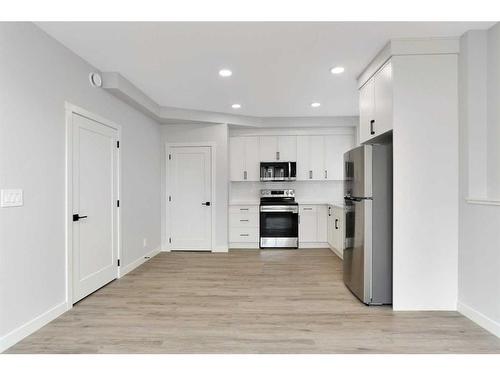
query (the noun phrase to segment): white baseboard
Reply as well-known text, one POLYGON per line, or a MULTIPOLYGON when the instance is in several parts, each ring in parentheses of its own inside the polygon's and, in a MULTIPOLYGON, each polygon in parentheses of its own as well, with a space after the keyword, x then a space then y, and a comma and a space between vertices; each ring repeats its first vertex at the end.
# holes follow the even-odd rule
POLYGON ((341 259, 343 260, 343 252, 340 251, 335 248, 336 247, 329 246, 330 250, 341 259))
POLYGON ((119 273, 118 278, 122 277, 133 270, 147 261, 151 258, 158 254, 162 250, 160 249, 155 249, 150 252, 139 258, 127 265, 125 265, 119 268, 119 273))
POLYGON ((457 307, 458 312, 459 312, 480 326, 493 334, 498 337, 500 337, 500 323, 495 321, 478 311, 466 305, 459 301, 457 307))
POLYGON ((226 245, 225 247, 216 247, 216 248, 212 250, 212 252, 217 253, 226 253, 230 250, 229 249, 226 245))
POLYGON ((329 244, 325 242, 299 242, 299 247, 300 249, 315 248, 330 248, 329 244))
POLYGON ((232 249, 252 249, 257 250, 259 249, 259 245, 258 243, 240 242, 234 242, 229 244, 229 248, 232 249))
POLYGON ((62 314, 68 310, 66 300, 47 311, 43 313, 19 327, 10 332, 4 336, 0 338, 0 353, 4 351, 15 344, 23 339, 41 328, 48 323, 62 314))

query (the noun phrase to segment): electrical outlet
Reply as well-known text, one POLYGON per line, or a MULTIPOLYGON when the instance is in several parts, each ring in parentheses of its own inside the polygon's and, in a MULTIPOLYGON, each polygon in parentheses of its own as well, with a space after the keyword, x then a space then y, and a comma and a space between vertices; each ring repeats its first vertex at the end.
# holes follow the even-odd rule
POLYGON ((3 207, 14 207, 23 206, 23 190, 21 189, 2 189, 0 195, 0 206, 3 207))
POLYGON ((146 248, 147 246, 147 238, 143 238, 143 247, 146 248))

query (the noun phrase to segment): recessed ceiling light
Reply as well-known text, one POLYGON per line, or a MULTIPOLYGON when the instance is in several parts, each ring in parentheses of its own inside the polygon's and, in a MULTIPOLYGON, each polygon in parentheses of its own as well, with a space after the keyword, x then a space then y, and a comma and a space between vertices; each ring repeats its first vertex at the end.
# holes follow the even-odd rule
POLYGON ((219 75, 222 77, 230 77, 232 75, 232 71, 228 69, 222 69, 219 71, 219 75))
POLYGON ((332 74, 340 74, 344 72, 345 71, 344 67, 340 66, 336 66, 336 67, 331 68, 331 70, 330 70, 332 74))
POLYGON ((313 102, 312 104, 311 102, 311 107, 316 108, 321 106, 321 103, 317 102, 313 102))
POLYGON ((240 109, 241 107, 241 105, 239 104, 232 104, 231 108, 232 107, 234 109, 240 109))

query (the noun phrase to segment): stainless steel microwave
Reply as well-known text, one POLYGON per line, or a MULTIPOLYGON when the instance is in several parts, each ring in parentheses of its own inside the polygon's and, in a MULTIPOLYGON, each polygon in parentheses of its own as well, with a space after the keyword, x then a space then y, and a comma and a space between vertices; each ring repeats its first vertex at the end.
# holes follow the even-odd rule
POLYGON ((260 181, 287 181, 296 180, 296 162, 260 162, 260 181))

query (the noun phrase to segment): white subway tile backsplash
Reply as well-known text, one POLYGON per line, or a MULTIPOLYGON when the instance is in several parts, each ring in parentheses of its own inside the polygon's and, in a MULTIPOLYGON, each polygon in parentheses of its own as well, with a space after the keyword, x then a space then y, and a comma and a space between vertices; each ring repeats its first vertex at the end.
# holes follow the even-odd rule
POLYGON ((295 189, 296 199, 299 203, 304 202, 341 202, 343 199, 343 181, 296 181, 292 182, 230 182, 230 202, 250 202, 259 200, 259 194, 261 189, 280 189, 282 188, 295 189))

